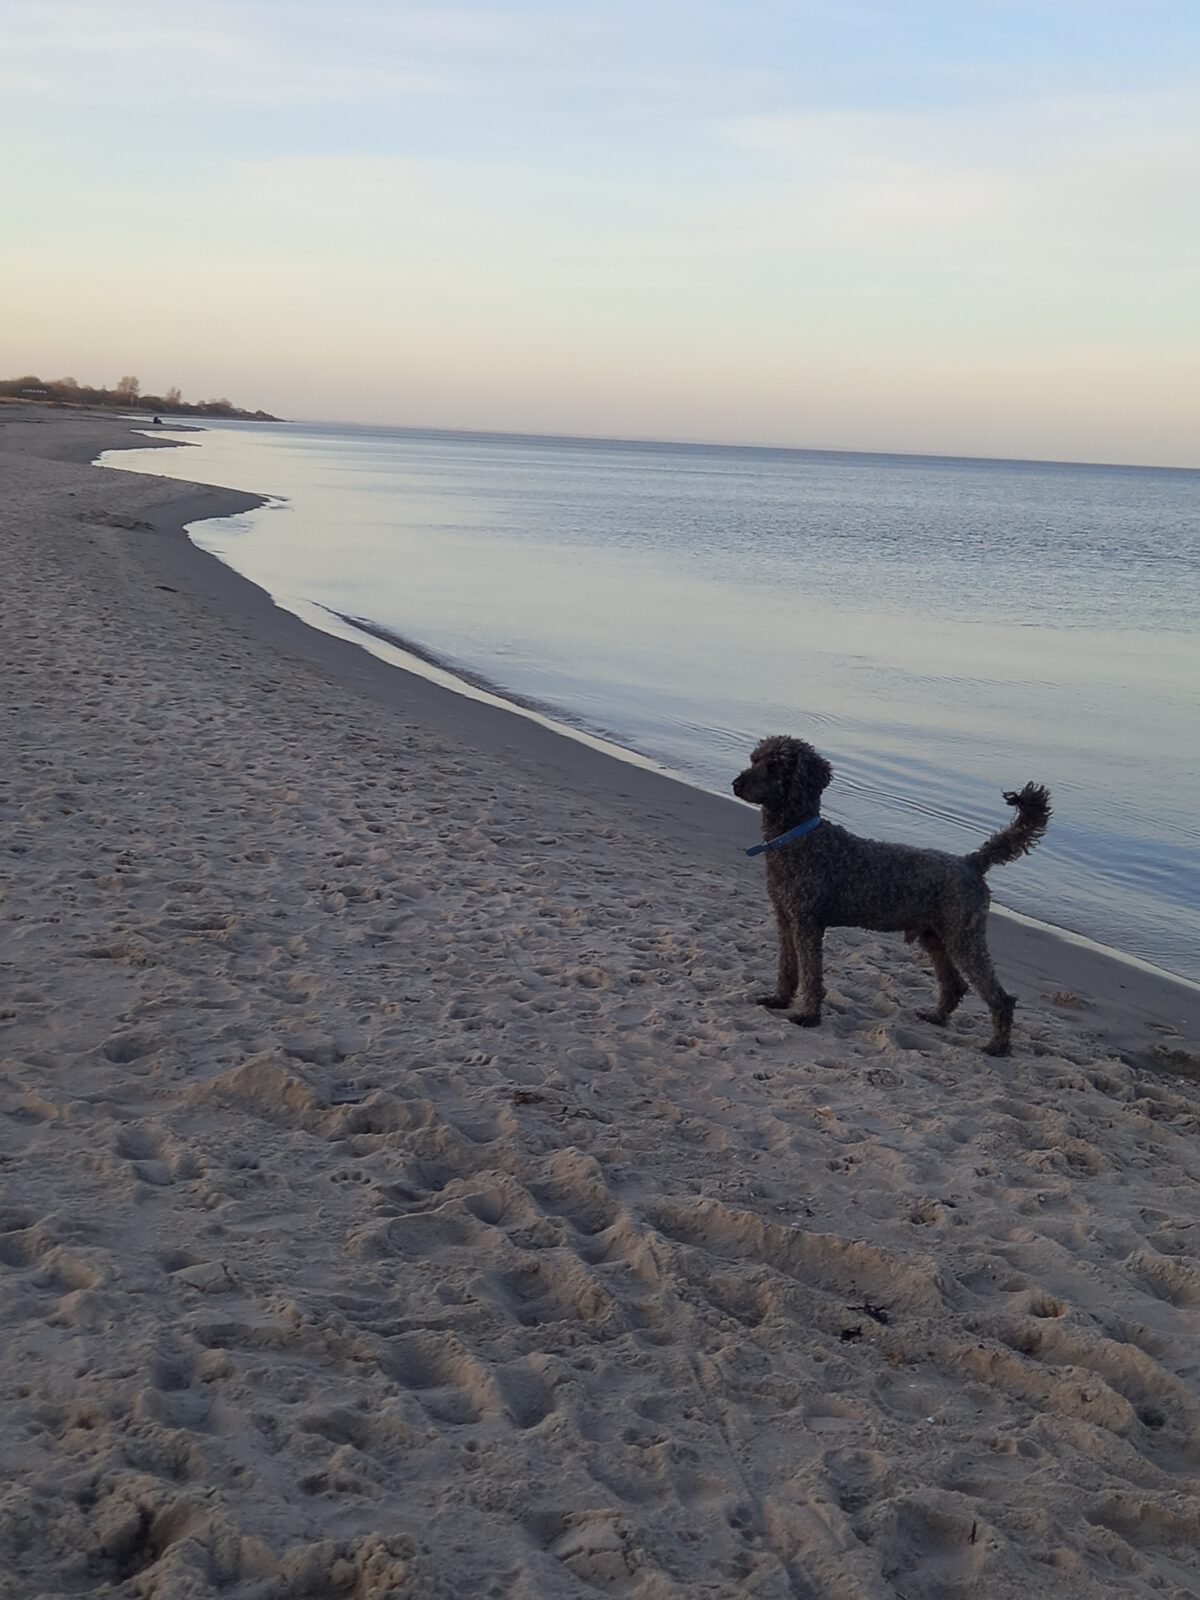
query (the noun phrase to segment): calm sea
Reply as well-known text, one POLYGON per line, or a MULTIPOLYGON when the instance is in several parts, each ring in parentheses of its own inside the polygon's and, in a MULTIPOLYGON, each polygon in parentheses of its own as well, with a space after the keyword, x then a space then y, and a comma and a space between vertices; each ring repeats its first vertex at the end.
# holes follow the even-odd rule
POLYGON ((1009 816, 1000 793, 1034 778, 1052 787, 1056 815, 1044 847, 991 880, 999 903, 1200 980, 1200 642, 1200 472, 461 434, 338 425, 217 425, 187 436, 191 450, 110 453, 106 463, 269 494, 273 502, 252 514, 195 526, 191 536, 309 620, 343 633, 345 617, 398 637, 449 669, 649 757, 695 783, 724 793, 757 737, 778 730, 804 735, 832 759, 837 775, 826 809, 856 830, 933 847, 968 850, 1009 816))

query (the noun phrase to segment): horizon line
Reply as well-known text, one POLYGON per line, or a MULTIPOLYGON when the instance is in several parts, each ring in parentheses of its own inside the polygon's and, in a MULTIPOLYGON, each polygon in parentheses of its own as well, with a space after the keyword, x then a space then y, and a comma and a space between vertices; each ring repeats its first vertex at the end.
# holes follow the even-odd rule
MULTIPOLYGON (((806 446, 740 442, 714 439, 673 439, 643 436, 535 432, 509 429, 352 421, 345 419, 291 417, 277 419, 276 423, 250 423, 255 426, 296 425, 360 428, 448 437, 468 437, 570 444, 602 444, 622 446, 659 446, 684 449, 712 449, 810 455, 866 457, 876 459, 908 459, 971 463, 1101 468, 1120 470, 1200 473, 1200 464, 1192 466, 1170 463, 1105 461, 1052 457, 1012 456, 925 451, 888 450, 831 446, 806 446)), ((221 422, 224 418, 197 420, 221 422)))

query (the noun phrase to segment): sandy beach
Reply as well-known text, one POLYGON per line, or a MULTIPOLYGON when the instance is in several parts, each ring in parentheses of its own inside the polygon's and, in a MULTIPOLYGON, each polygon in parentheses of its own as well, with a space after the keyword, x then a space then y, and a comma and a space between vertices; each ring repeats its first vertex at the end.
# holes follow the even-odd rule
POLYGON ((753 813, 431 684, 308 627, 186 540, 184 522, 244 506, 247 497, 86 465, 102 449, 147 442, 118 419, 0 409, 3 671, 0 866, 0 1597, 125 1596, 151 1600, 419 1597, 854 1600, 1196 1595, 1200 1575, 1200 992, 1011 919, 994 917, 996 966, 1020 998, 1011 1059, 984 1057, 987 1017, 973 996, 944 1033, 917 1020, 933 980, 902 941, 850 931, 828 939, 826 1025, 802 1032, 752 1005, 775 961, 753 813))

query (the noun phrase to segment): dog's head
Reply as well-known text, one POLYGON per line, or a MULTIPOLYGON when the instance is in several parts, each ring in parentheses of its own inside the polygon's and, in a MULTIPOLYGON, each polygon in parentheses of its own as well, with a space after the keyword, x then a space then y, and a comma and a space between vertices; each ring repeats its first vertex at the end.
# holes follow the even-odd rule
POLYGON ((819 813, 820 796, 831 780, 832 769, 829 763, 805 741, 787 736, 772 736, 760 742, 751 754, 751 765, 734 780, 732 788, 738 798, 774 813, 796 814, 799 821, 819 813))

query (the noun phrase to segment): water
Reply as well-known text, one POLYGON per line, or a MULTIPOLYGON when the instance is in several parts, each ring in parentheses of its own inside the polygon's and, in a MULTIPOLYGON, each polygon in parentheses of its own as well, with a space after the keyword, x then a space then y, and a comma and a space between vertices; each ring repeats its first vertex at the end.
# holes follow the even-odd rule
POLYGON ((1039 852, 991 879, 999 903, 1200 980, 1200 870, 1197 599, 1200 570, 1200 472, 468 435, 334 425, 212 425, 189 451, 113 452, 107 463, 270 494, 277 501, 248 515, 197 525, 192 537, 304 616, 344 633, 343 616, 399 637, 455 670, 648 756, 699 785, 723 792, 762 733, 788 731, 810 738, 836 766, 826 809, 856 830, 937 848, 968 850, 1010 816, 1000 794, 1033 778, 1052 787, 1056 817, 1039 852))

